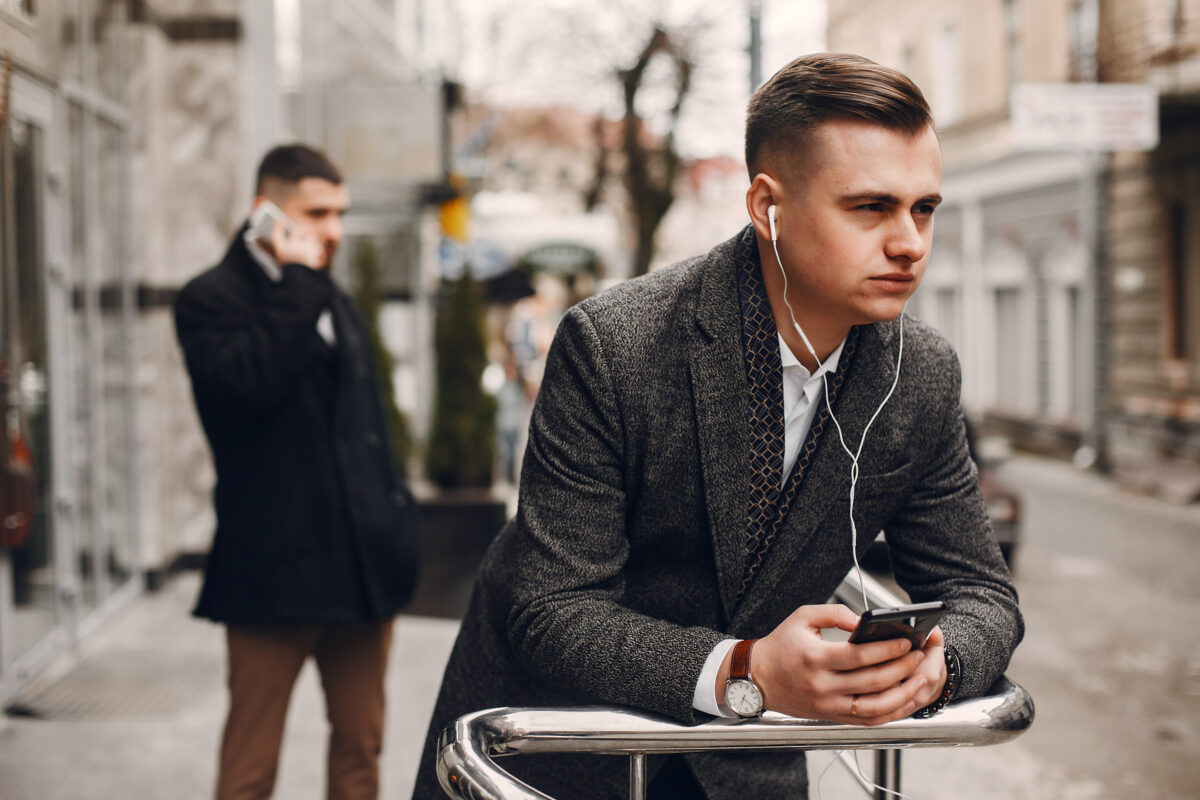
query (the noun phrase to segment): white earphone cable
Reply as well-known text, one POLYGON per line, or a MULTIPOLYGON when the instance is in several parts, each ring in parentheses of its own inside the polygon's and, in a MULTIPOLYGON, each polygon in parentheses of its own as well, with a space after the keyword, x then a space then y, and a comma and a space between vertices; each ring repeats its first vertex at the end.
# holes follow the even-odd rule
MULTIPOLYGON (((879 792, 894 796, 903 800, 913 800, 910 796, 897 791, 886 788, 876 783, 866 776, 858 760, 859 750, 853 750, 853 757, 854 771, 864 788, 869 787, 879 792)), ((817 781, 817 792, 818 800, 823 800, 822 786, 824 778, 833 764, 837 763, 845 752, 843 749, 836 751, 829 751, 831 758, 819 775, 817 781)))
MULTIPOLYGON (((865 426, 856 452, 852 452, 846 443, 842 428, 834 413, 829 400, 828 373, 823 371, 822 378, 826 407, 837 430, 840 444, 851 461, 849 501, 849 516, 853 563, 858 576, 864 609, 870 608, 865 589, 863 574, 857 555, 857 531, 854 516, 855 493, 859 472, 858 458, 861 454, 869 429, 892 396, 898 384, 903 353, 905 304, 900 313, 898 354, 893 381, 886 395, 865 426)), ((783 299, 793 325, 820 371, 823 365, 808 337, 798 323, 787 295, 788 279, 779 254, 772 206, 770 210, 772 248, 783 279, 783 299)))

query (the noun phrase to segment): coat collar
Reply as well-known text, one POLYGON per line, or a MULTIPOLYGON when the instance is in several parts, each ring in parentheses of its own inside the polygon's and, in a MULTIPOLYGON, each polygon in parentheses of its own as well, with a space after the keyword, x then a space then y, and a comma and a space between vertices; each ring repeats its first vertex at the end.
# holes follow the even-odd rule
MULTIPOLYGON (((736 270, 748 247, 758 259, 753 228, 747 227, 743 232, 713 249, 704 259, 694 314, 696 332, 690 354, 690 369, 704 490, 724 618, 735 632, 740 622, 751 617, 778 585, 789 577, 832 508, 841 506, 823 501, 832 493, 848 492, 850 464, 832 422, 821 438, 809 470, 750 591, 738 602, 744 565, 744 544, 750 463, 749 390, 745 372, 736 270)), ((857 446, 866 423, 886 393, 894 376, 896 352, 896 322, 859 327, 857 348, 833 407, 847 442, 857 446)), ((847 525, 828 522, 839 531, 847 525)))
POLYGON ((694 319, 698 335, 694 337, 690 360, 693 400, 698 433, 703 483, 718 580, 725 620, 731 619, 740 589, 744 556, 743 543, 746 514, 747 482, 750 468, 749 395, 745 373, 741 331, 742 324, 736 281, 736 266, 750 228, 738 236, 713 249, 704 260, 694 319))
MULTIPOLYGON (((837 428, 831 421, 820 440, 806 475, 770 550, 766 553, 758 575, 731 619, 732 631, 747 623, 780 586, 795 579, 804 559, 821 560, 834 557, 840 551, 849 554, 851 533, 848 520, 839 517, 846 507, 840 501, 849 495, 851 460, 843 449, 837 428), (829 534, 816 537, 817 530, 829 534), (838 517, 830 516, 838 509, 838 517)), ((890 387, 894 376, 896 354, 895 321, 859 327, 855 352, 833 406, 846 445, 853 451, 858 449, 864 429, 890 387)), ((870 463, 871 451, 878 452, 869 441, 860 458, 860 472, 868 475, 879 467, 870 463)), ((871 439, 887 436, 877 420, 870 432, 871 439)))
POLYGON ((225 255, 220 263, 252 286, 257 296, 269 289, 273 283, 269 277, 250 251, 245 241, 245 235, 249 227, 248 223, 243 223, 232 239, 225 255))

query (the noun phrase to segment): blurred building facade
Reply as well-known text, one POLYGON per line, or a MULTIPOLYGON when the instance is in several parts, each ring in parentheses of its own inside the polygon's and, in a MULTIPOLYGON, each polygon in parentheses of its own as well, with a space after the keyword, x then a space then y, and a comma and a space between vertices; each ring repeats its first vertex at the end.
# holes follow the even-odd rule
POLYGON ((188 263, 194 269, 214 256, 232 222, 232 185, 214 178, 236 169, 240 153, 222 130, 237 119, 238 83, 216 96, 207 78, 223 66, 227 78, 236 77, 229 17, 159 16, 142 3, 132 15, 128 4, 11 2, 0 4, 0 51, 11 66, 3 131, 3 329, 9 403, 16 419, 9 436, 25 437, 35 477, 33 524, 26 542, 0 554, 0 699, 8 697, 67 645, 75 643, 109 611, 139 591, 142 567, 199 513, 200 501, 156 496, 155 471, 170 442, 176 462, 202 472, 203 444, 185 421, 176 427, 142 403, 141 387, 159 379, 164 405, 189 403, 184 376, 173 381, 160 372, 171 338, 167 300, 155 287, 172 285, 188 263), (153 542, 144 533, 147 523, 160 528, 168 542, 153 542), (212 202, 187 202, 192 191, 212 202), (215 66, 198 69, 207 55, 215 66), (193 130, 197 117, 208 124, 193 130))
POLYGON ((619 124, 588 112, 564 107, 503 109, 473 105, 464 119, 470 132, 459 149, 459 171, 471 180, 474 190, 471 220, 471 237, 513 267, 542 271, 585 269, 601 279, 617 280, 629 277, 631 244, 627 227, 622 224, 627 208, 615 149, 620 137, 619 124), (539 259, 539 254, 550 255, 549 247, 564 255, 568 249, 577 254, 570 264, 539 259), (606 168, 598 168, 603 148, 606 168))
POLYGON ((827 37, 829 49, 857 52, 906 72, 922 87, 931 103, 945 158, 944 203, 938 214, 933 257, 923 287, 909 309, 939 327, 955 345, 963 362, 965 406, 992 430, 1003 432, 1020 446, 1115 467, 1179 457, 1197 465, 1199 436, 1200 367, 1184 307, 1200 278, 1196 254, 1195 215, 1196 63, 1200 16, 1198 3, 1173 0, 923 0, 900 8, 883 1, 830 0, 827 37), (1161 93, 1161 144, 1151 153, 1102 153, 1030 147, 1013 128, 1012 91, 1027 84, 1153 82, 1161 93))
MULTIPOLYGON (((391 292, 409 304, 433 258, 420 249, 431 214, 417 199, 444 181, 444 77, 452 5, 418 0, 280 3, 292 11, 281 19, 323 31, 325 39, 293 46, 293 63, 312 64, 311 72, 289 75, 275 69, 281 32, 272 3, 255 0, 151 0, 143 2, 0 0, 0 386, 5 402, 0 471, 4 520, 17 535, 0 537, 0 706, 61 652, 76 645, 111 612, 174 567, 206 553, 213 532, 211 463, 174 333, 170 303, 186 280, 218 261, 249 210, 256 162, 271 144, 308 136, 346 166, 356 206, 337 268, 343 281, 355 236, 380 236, 391 292), (338 74, 342 107, 320 109, 321 130, 289 118, 289 109, 331 101, 328 89, 338 74), (351 53, 371 58, 372 70, 391 59, 386 80, 353 80, 351 53), (404 148, 383 149, 379 138, 403 136, 404 148), (30 499, 27 506, 9 503, 14 485, 30 499), (381 94, 355 98, 364 86, 381 86, 381 94)), ((390 340, 413 346, 417 314, 409 310, 383 321, 390 340)), ((413 396, 412 358, 401 363, 413 396)))
POLYGON ((1160 145, 1151 152, 1113 153, 1108 169, 1108 223, 1104 242, 1106 287, 1111 294, 1109 305, 1108 436, 1114 464, 1130 482, 1154 479, 1156 469, 1169 490, 1185 497, 1197 489, 1189 468, 1200 462, 1200 4, 1194 0, 1146 0, 1140 2, 1108 0, 1102 4, 1098 42, 1099 75, 1102 81, 1149 83, 1160 92, 1160 145), (1162 456, 1166 461, 1148 461, 1147 456, 1162 456))
POLYGON ((393 378, 398 402, 419 436, 426 431, 432 413, 433 347, 433 303, 439 290, 439 230, 436 205, 458 191, 447 183, 452 168, 451 143, 456 139, 463 91, 452 78, 460 45, 456 3, 430 0, 294 0, 295 15, 289 15, 296 51, 290 69, 282 69, 277 83, 286 128, 293 137, 324 149, 343 171, 350 189, 351 206, 345 219, 346 238, 333 269, 346 285, 353 282, 348 268, 359 245, 369 241, 379 256, 385 293, 380 329, 396 363, 393 378))

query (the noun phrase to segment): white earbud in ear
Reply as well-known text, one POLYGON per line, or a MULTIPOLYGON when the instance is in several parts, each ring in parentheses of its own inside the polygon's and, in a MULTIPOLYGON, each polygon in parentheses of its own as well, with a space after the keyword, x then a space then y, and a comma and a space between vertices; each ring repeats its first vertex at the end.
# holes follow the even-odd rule
POLYGON ((767 212, 770 233, 772 242, 776 242, 778 237, 777 234, 775 219, 777 205, 773 204, 768 207, 767 212))

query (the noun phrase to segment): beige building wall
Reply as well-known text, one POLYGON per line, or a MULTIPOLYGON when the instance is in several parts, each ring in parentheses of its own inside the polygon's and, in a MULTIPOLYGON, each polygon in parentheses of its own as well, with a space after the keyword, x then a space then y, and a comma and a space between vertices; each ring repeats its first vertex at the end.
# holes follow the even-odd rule
POLYGON ((1015 83, 1071 81, 1076 76, 1075 0, 1006 1, 1002 0, 927 0, 901 5, 880 0, 830 0, 827 39, 829 50, 856 52, 905 72, 920 86, 929 101, 943 147, 946 201, 938 213, 934 251, 924 285, 908 309, 938 326, 957 348, 964 369, 964 401, 972 415, 984 418, 1023 443, 1069 455, 1086 442, 1095 423, 1092 353, 1086 345, 1094 327, 1093 302, 1087 280, 1092 255, 1086 235, 1091 207, 1086 191, 1089 162, 1080 154, 1022 152, 1014 142, 1009 113, 1010 94, 1015 83))
POLYGON ((1012 146, 1007 117, 1013 77, 1026 82, 1056 82, 1072 80, 1071 11, 1073 0, 1043 0, 1010 4, 1019 33, 1010 45, 1008 4, 1002 0, 921 0, 901 6, 884 0, 829 0, 828 49, 857 53, 905 72, 921 87, 930 103, 943 144, 946 169, 950 171, 1008 154, 1012 146))
POLYGON ((0 257, 5 286, 23 285, 19 315, 0 310, 0 323, 22 318, 13 353, 27 387, 21 399, 37 439, 34 449, 38 471, 37 535, 27 549, 0 553, 0 699, 9 694, 64 647, 81 639, 102 616, 163 575, 181 552, 205 547, 212 530, 211 468, 174 336, 170 301, 184 281, 219 258, 249 199, 244 119, 242 0, 154 0, 138 3, 65 3, 0 0, 0 52, 12 59, 10 113, 3 129, 4 194, 15 192, 19 213, 5 216, 4 227, 16 227, 21 252, 0 257))
POLYGON ((941 326, 958 348, 964 364, 964 397, 969 409, 996 424, 1021 444, 1068 455, 1075 447, 1082 463, 1098 456, 1125 475, 1155 474, 1154 485, 1185 499, 1200 494, 1200 356, 1200 284, 1200 80, 1200 1, 1186 0, 923 0, 901 6, 884 0, 830 0, 828 49, 858 52, 905 71, 922 87, 931 103, 943 145, 946 175, 934 253, 925 285, 909 309, 941 326), (1023 151, 1014 140, 1007 105, 1016 83, 1071 82, 1095 77, 1102 82, 1151 83, 1160 90, 1161 143, 1154 151, 1099 154, 1023 151))

